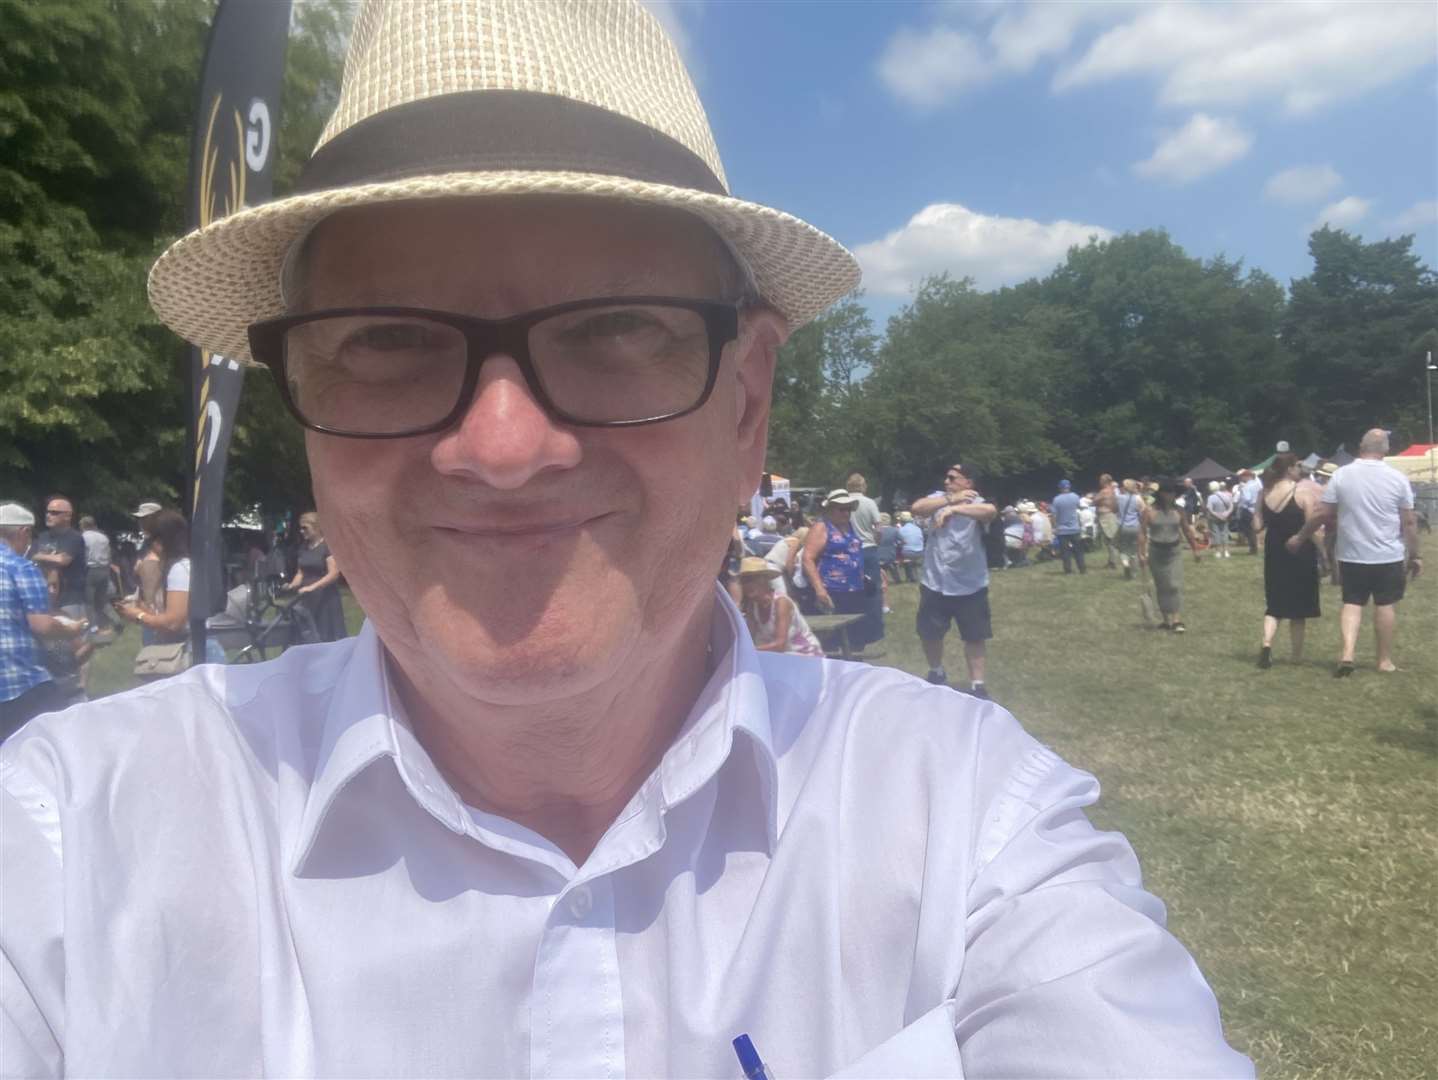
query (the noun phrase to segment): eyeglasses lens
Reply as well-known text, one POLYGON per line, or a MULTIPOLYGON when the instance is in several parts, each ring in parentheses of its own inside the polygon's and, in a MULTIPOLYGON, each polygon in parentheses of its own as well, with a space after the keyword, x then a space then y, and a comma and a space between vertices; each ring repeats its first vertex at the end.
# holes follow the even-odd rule
MULTIPOLYGON (((462 329, 421 315, 334 315, 291 326, 284 339, 285 373, 293 402, 309 423, 334 430, 368 434, 396 434, 438 425, 457 408, 465 382, 469 343, 462 329)), ((556 410, 571 420, 596 423, 648 419, 684 411, 699 403, 708 379, 709 343, 705 317, 697 311, 659 305, 605 305, 559 313, 530 327, 527 344, 536 379, 556 410)))
POLYGON ((454 408, 464 381, 466 346, 462 331, 437 321, 407 316, 345 315, 313 320, 291 327, 285 338, 285 373, 294 405, 309 422, 322 427, 371 434, 395 434, 439 423, 454 408))
POLYGON ((633 305, 583 309, 561 314, 535 325, 529 335, 529 350, 539 381, 557 409, 575 419, 592 422, 626 421, 669 415, 692 408, 702 397, 708 376, 709 342, 704 316, 693 310, 653 305, 633 305))

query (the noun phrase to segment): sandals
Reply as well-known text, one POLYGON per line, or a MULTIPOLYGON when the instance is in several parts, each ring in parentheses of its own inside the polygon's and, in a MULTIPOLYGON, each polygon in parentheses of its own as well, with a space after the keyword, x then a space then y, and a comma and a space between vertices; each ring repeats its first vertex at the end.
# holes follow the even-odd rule
POLYGON ((1186 628, 1182 621, 1176 621, 1169 626, 1170 630, 1175 633, 1186 633, 1186 628))
POLYGON ((1352 675, 1355 669, 1355 663, 1351 661, 1340 661, 1333 673, 1334 678, 1344 678, 1352 675))

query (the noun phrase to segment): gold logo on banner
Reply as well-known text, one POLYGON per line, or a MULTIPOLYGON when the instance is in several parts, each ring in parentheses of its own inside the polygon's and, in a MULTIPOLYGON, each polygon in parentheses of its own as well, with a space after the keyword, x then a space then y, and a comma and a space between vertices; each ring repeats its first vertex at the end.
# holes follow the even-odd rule
MULTIPOLYGON (((216 220, 232 213, 244 205, 247 175, 247 141, 244 123, 239 109, 233 111, 235 150, 228 163, 228 187, 221 204, 215 188, 220 149, 215 143, 215 127, 223 97, 216 93, 209 115, 203 144, 200 179, 199 227, 203 229, 216 220)), ((224 366, 233 371, 239 368, 235 361, 201 350, 201 363, 204 373, 198 400, 192 507, 198 507, 204 473, 203 467, 213 453, 224 419, 218 402, 209 401, 211 378, 215 368, 224 366)))

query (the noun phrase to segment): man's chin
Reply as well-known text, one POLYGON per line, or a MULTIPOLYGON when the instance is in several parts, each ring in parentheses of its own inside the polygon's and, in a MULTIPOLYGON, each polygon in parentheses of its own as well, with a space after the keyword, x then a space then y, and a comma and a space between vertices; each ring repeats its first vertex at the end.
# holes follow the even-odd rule
POLYGON ((422 662, 435 673, 477 700, 506 705, 536 704, 568 698, 591 691, 611 675, 619 659, 632 645, 622 627, 637 625, 637 619, 598 620, 577 615, 570 619, 552 611, 539 618, 527 618, 514 608, 502 614, 482 622, 466 612, 420 613, 416 633, 425 654, 422 662))

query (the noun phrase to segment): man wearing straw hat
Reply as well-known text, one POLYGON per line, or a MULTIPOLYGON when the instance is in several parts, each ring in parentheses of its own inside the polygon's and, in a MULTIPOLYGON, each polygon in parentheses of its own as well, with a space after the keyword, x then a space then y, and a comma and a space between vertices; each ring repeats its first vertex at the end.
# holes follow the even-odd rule
POLYGON ((195 343, 267 367, 302 425, 326 536, 370 622, 358 636, 246 668, 198 667, 172 680, 31 723, 0 751, 4 1072, 22 1075, 738 1076, 730 1041, 745 1033, 778 1075, 1249 1075, 1248 1062, 1225 1047, 1214 997, 1146 892, 1129 846, 1083 819, 1098 785, 1028 737, 1005 712, 895 671, 757 650, 713 574, 763 467, 772 365, 786 335, 857 284, 856 264, 838 243, 791 216, 732 197, 693 85, 655 19, 636 3, 368 3, 357 16, 337 112, 293 196, 221 220, 173 245, 153 268, 150 297, 164 321, 195 343))

